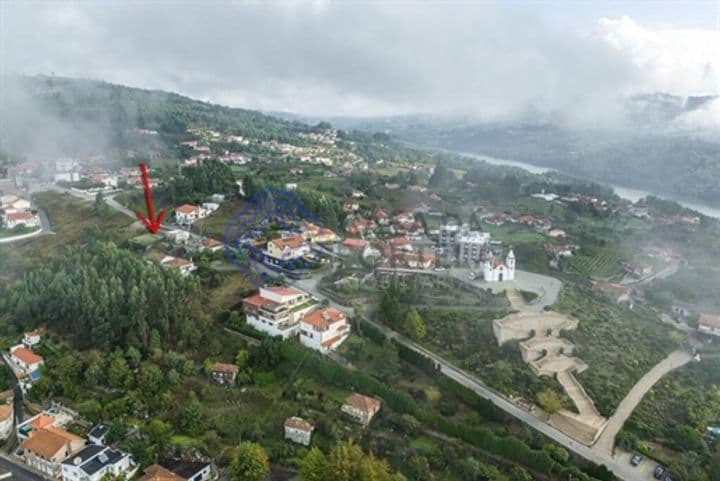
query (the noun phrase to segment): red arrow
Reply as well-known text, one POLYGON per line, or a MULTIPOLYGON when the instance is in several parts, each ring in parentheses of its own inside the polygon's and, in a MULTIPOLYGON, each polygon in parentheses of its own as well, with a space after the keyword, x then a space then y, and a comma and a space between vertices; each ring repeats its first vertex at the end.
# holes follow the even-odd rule
POLYGON ((144 194, 148 212, 148 218, 144 217, 141 213, 136 211, 136 215, 139 220, 143 222, 147 229, 153 234, 157 233, 160 228, 160 226, 165 215, 165 210, 161 210, 156 219, 155 217, 154 204, 151 192, 147 170, 147 167, 145 163, 140 163, 139 165, 141 172, 144 189, 144 194))

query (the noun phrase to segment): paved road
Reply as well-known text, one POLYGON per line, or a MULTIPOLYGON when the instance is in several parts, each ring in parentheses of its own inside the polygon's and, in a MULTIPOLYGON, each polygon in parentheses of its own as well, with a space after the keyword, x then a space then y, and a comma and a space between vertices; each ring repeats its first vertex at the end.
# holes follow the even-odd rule
POLYGON ((0 455, 0 468, 11 472, 12 476, 11 481, 15 480, 20 481, 44 481, 48 479, 28 469, 24 466, 4 455, 0 455))
POLYGON ((612 455, 615 437, 644 396, 662 377, 671 371, 687 364, 692 358, 691 354, 684 350, 679 350, 673 352, 661 362, 656 365, 640 379, 622 401, 609 421, 605 429, 593 447, 599 451, 608 455, 612 455))

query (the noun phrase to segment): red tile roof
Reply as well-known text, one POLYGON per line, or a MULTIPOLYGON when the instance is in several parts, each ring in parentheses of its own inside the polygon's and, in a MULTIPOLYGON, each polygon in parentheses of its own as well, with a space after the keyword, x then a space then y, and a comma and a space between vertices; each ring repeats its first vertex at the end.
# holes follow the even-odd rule
POLYGON ((286 427, 303 431, 308 432, 313 432, 314 428, 313 424, 301 418, 297 417, 290 417, 285 420, 284 425, 286 427))
POLYGON ((195 212, 199 211, 199 207, 192 205, 188 204, 184 204, 176 208, 176 211, 186 215, 195 213, 195 212))
POLYGON ((11 354, 18 359, 28 365, 34 364, 43 361, 43 358, 30 350, 26 348, 22 347, 18 347, 11 351, 11 354))
POLYGON ((374 398, 355 393, 346 398, 346 404, 352 407, 369 414, 375 412, 379 409, 381 405, 380 401, 374 398))
POLYGON ((362 239, 350 238, 346 238, 343 242, 342 244, 349 249, 364 249, 367 243, 366 241, 362 239))
POLYGON ((293 236, 289 237, 273 239, 270 241, 278 247, 278 248, 283 249, 287 248, 294 249, 300 247, 305 244, 305 240, 300 236, 293 236))
POLYGON ((701 313, 699 317, 699 325, 702 325, 713 328, 720 328, 720 315, 713 315, 701 313))
POLYGON ((330 325, 337 322, 345 320, 347 316, 343 312, 331 307, 323 307, 307 313, 303 316, 302 321, 313 326, 314 327, 321 330, 327 330, 330 325))
POLYGON ((213 365, 212 372, 218 372, 232 374, 237 374, 239 371, 239 366, 232 364, 220 363, 218 362, 213 365))
POLYGON ((35 217, 32 213, 23 211, 24 212, 20 212, 10 213, 6 214, 6 221, 22 221, 31 220, 35 217))

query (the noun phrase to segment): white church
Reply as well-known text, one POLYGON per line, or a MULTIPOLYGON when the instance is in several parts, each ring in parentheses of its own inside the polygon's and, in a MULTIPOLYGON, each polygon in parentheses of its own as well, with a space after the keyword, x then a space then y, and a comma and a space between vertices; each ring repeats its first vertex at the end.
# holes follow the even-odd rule
POLYGON ((495 282, 512 281, 515 277, 515 256, 513 251, 511 248, 504 262, 500 257, 492 258, 484 261, 482 265, 484 278, 485 282, 495 282))

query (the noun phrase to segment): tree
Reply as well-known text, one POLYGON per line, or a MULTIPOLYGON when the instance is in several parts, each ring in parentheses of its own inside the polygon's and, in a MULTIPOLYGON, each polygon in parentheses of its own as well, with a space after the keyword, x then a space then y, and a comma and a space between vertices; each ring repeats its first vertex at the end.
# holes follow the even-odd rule
POLYGON ((92 210, 94 214, 101 216, 106 215, 108 211, 108 207, 104 200, 103 194, 101 191, 96 194, 95 199, 92 210))
POLYGON ((261 341, 260 345, 254 348, 251 358, 252 364, 263 369, 272 369, 278 366, 281 362, 280 341, 274 338, 266 338, 261 341))
POLYGON ((433 479, 428 461, 424 456, 413 456, 409 461, 409 466, 408 466, 411 476, 412 480, 423 481, 429 481, 433 479))
POLYGON ((551 415, 559 411, 562 407, 562 400, 558 394, 550 389, 547 389, 542 391, 537 394, 537 400, 541 408, 547 413, 551 415))
POLYGON ((245 349, 240 349, 237 353, 235 358, 235 362, 237 366, 238 366, 240 370, 244 370, 247 365, 250 356, 248 351, 245 349))
POLYGON ((424 321, 416 309, 412 308, 406 313, 404 324, 404 332, 414 340, 418 341, 423 339, 426 334, 426 329, 424 321))
POLYGON ((201 433, 203 425, 203 420, 202 407, 195 393, 191 391, 188 399, 182 412, 181 421, 181 426, 185 432, 192 436, 196 436, 201 433))
POLYGON ((313 447, 307 454, 303 460, 300 471, 300 481, 325 481, 326 458, 322 451, 316 447, 313 447))
POLYGON ((108 363, 107 372, 107 381, 109 386, 118 389, 127 389, 129 386, 132 379, 132 373, 126 361, 121 352, 115 351, 111 356, 108 363))
POLYGON ((247 442, 242 442, 239 446, 229 468, 230 479, 233 481, 262 481, 269 472, 269 462, 268 457, 263 447, 257 443, 247 442))

